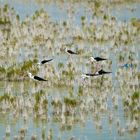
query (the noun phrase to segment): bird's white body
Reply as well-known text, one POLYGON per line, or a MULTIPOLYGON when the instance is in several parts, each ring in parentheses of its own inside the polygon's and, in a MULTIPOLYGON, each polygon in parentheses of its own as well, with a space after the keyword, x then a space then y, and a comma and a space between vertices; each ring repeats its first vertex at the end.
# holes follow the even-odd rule
POLYGON ((67 50, 69 49, 65 48, 65 52, 67 52, 67 50))
POLYGON ((93 58, 95 57, 90 57, 90 61, 92 62, 96 62, 97 61, 93 58))
POLYGON ((40 61, 39 63, 38 61, 37 65, 41 65, 40 61))
POLYGON ((90 77, 84 74, 81 75, 81 76, 84 81, 86 78, 88 78, 90 77))
POLYGON ((29 72, 28 71, 28 76, 32 79, 34 79, 34 76, 29 72))
POLYGON ((28 75, 31 79, 39 81, 48 81, 42 78, 37 76, 33 76, 29 71, 28 74, 28 75))
POLYGON ((95 75, 99 75, 99 72, 97 71, 96 70, 95 75))

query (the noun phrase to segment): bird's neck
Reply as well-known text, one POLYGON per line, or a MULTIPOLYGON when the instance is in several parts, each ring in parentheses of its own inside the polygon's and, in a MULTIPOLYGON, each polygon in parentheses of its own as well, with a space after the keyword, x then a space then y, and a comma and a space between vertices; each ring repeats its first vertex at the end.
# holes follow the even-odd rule
POLYGON ((31 78, 34 79, 34 76, 31 75, 31 78))
POLYGON ((34 79, 34 76, 30 75, 28 76, 32 79, 34 79))
POLYGON ((98 75, 100 73, 97 71, 96 70, 95 75, 98 75))
POLYGON ((94 62, 95 60, 92 56, 91 58, 91 62, 94 62))

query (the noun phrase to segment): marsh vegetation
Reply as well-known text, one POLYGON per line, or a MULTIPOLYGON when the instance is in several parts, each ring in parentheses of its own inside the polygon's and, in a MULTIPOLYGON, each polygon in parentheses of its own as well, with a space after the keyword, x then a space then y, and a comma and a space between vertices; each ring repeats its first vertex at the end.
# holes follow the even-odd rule
MULTIPOLYGON (((127 5, 127 10, 132 13, 138 13, 139 1, 131 1, 127 3, 125 0, 113 0, 109 2, 101 0, 99 1, 88 1, 76 0, 66 2, 60 0, 56 1, 46 1, 43 3, 38 0, 33 2, 33 8, 36 3, 39 7, 27 16, 22 18, 22 13, 16 11, 16 6, 12 7, 10 3, 1 2, 0 9, 0 45, 1 49, 0 54, 0 139, 40 139, 44 140, 61 139, 105 139, 139 139, 140 137, 140 57, 140 49, 139 45, 140 31, 140 19, 137 17, 130 17, 130 20, 119 20, 119 17, 115 16, 112 11, 115 10, 115 5, 127 5), (108 75, 94 77, 83 80, 81 77, 82 73, 95 72, 96 65, 89 62, 90 56, 100 56, 109 59, 102 64, 103 69, 112 71, 112 74, 108 75), (27 75, 28 72, 42 76, 49 81, 43 83, 31 80, 27 75), (42 66, 36 64, 45 58, 53 58, 53 61, 42 66), (65 51, 66 48, 76 51, 78 55, 69 56, 65 51), (48 11, 49 7, 54 11, 53 15, 48 11), (58 16, 57 20, 53 20, 53 16, 58 16), (138 7, 134 7, 137 3, 138 7)), ((25 8, 29 3, 24 0, 25 8)), ((19 2, 15 1, 14 5, 19 2)))

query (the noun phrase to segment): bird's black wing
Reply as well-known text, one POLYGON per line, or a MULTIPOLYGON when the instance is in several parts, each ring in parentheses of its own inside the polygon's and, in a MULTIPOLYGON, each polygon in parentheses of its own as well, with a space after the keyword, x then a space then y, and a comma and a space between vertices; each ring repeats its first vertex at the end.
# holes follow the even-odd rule
POLYGON ((47 59, 49 60, 45 60, 41 61, 42 64, 52 61, 54 59, 47 59))
POLYGON ((95 76, 95 74, 87 73, 84 75, 89 76, 95 76))
POLYGON ((104 72, 104 74, 109 74, 113 72, 111 72, 104 72))
POLYGON ((109 74, 113 72, 107 72, 103 70, 101 70, 97 72, 100 74, 98 75, 109 74))
POLYGON ((97 57, 93 58, 98 61, 108 60, 105 58, 97 57))
POLYGON ((34 79, 40 81, 48 81, 44 79, 37 76, 34 76, 34 79))
POLYGON ((79 54, 70 50, 67 50, 68 53, 73 54, 79 54))

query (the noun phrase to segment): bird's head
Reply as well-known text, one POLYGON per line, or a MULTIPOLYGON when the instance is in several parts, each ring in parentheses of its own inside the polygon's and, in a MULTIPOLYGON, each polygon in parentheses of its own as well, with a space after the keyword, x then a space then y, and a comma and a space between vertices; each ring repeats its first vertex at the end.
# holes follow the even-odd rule
POLYGON ((96 60, 92 57, 91 57, 88 59, 92 62, 96 62, 96 60))
POLYGON ((67 48, 65 48, 65 52, 67 52, 67 48))
POLYGON ((38 61, 37 65, 41 65, 40 61, 39 63, 38 61))
POLYGON ((99 75, 99 72, 97 71, 96 70, 95 75, 99 75))
POLYGON ((28 75, 31 79, 32 75, 30 72, 27 72, 28 75))

